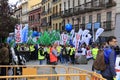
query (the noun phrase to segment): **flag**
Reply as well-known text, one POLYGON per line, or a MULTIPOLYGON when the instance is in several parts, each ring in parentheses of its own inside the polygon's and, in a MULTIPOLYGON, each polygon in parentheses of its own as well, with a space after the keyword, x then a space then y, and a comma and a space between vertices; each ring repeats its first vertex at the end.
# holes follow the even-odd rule
POLYGON ((104 30, 103 28, 98 28, 96 32, 95 40, 95 42, 104 30))
POLYGON ((89 34, 88 33, 86 37, 85 35, 84 42, 87 44, 85 45, 89 45, 89 42, 92 36, 89 34))
POLYGON ((82 43, 84 43, 85 37, 88 35, 89 31, 90 30, 84 30, 82 34, 81 44, 82 43))
POLYGON ((22 43, 22 25, 18 25, 18 23, 15 27, 15 42, 18 43, 22 43))
POLYGON ((27 42, 28 38, 28 24, 25 24, 25 26, 22 31, 22 42, 25 43, 27 42))

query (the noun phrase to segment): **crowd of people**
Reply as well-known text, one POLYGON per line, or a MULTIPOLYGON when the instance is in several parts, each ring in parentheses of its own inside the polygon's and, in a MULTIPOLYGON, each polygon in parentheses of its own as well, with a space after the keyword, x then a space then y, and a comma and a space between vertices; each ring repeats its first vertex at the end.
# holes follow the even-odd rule
MULTIPOLYGON (((114 37, 109 37, 108 41, 101 44, 100 43, 98 44, 94 43, 91 45, 87 45, 83 44, 78 47, 78 49, 77 49, 72 45, 59 45, 58 42, 54 42, 52 45, 48 45, 34 44, 16 44, 14 48, 15 54, 16 55, 18 59, 18 63, 16 64, 23 65, 26 61, 35 60, 39 60, 39 63, 41 66, 46 59, 46 64, 55 65, 59 64, 59 63, 68 65, 69 64, 75 64, 80 61, 79 57, 82 56, 82 61, 87 61, 87 52, 88 50, 91 51, 92 57, 93 55, 92 59, 95 60, 98 53, 98 50, 102 48, 103 50, 105 47, 109 47, 112 48, 115 52, 115 56, 120 53, 120 50, 115 41, 116 41, 116 38, 114 37), (114 43, 113 41, 114 39, 114 43), (21 58, 22 56, 23 58, 21 58), (23 60, 24 59, 24 62, 23 60)), ((1 43, 0 46, 0 65, 9 65, 13 63, 14 61, 12 52, 8 44, 6 43, 1 43)), ((100 73, 104 76, 103 77, 109 80, 113 80, 113 77, 115 77, 116 74, 115 73, 114 67, 115 63, 116 57, 112 57, 114 56, 114 54, 113 52, 109 58, 110 63, 105 71, 103 71, 100 73), (110 79, 111 77, 112 79, 110 79)), ((6 69, 5 68, 1 68, 0 75, 5 75, 6 69), (3 74, 4 72, 5 74, 3 74)), ((94 67, 92 67, 92 71, 94 71, 94 67)))

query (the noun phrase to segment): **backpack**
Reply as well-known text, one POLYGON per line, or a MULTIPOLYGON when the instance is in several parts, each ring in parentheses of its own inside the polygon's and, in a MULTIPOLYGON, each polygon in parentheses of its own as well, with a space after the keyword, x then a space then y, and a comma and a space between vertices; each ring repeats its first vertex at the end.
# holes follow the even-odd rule
POLYGON ((109 62, 109 54, 111 51, 111 49, 99 49, 98 52, 96 59, 94 61, 93 65, 94 69, 102 71, 106 69, 106 67, 109 62))

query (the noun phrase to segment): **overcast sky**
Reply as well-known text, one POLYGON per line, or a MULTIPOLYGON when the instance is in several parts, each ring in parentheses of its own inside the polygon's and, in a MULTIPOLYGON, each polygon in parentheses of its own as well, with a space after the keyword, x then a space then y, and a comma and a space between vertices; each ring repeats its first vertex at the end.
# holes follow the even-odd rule
POLYGON ((15 4, 18 0, 9 0, 10 5, 11 4, 15 4))

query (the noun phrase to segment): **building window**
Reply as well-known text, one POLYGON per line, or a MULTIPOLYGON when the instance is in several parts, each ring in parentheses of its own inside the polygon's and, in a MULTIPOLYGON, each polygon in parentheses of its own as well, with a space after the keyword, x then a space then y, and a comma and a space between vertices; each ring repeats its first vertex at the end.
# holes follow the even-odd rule
POLYGON ((80 0, 78 0, 78 7, 80 4, 80 0))
POLYGON ((48 13, 50 13, 49 8, 50 8, 50 4, 48 2, 48 13))
POLYGON ((72 18, 72 24, 74 27, 74 18, 72 18))
POLYGON ((89 23, 92 23, 92 15, 89 15, 89 23))
POLYGON ((67 21, 69 24, 69 19, 67 21))
POLYGON ((85 24, 85 16, 83 16, 82 19, 82 24, 85 24))
POLYGON ((111 21, 112 16, 112 12, 107 12, 107 21, 111 21))
POLYGON ((56 22, 56 31, 57 29, 58 24, 56 22))
POLYGON ((70 0, 68 0, 68 10, 70 7, 70 0))
POLYGON ((101 22, 101 14, 99 12, 97 15, 97 22, 101 22))
POLYGON ((61 23, 59 23, 59 29, 61 32, 61 23))
POLYGON ((66 10, 66 2, 64 2, 64 10, 66 10))
POLYGON ((75 4, 75 0, 73 0, 73 7, 73 9, 75 5, 74 4, 75 4))
POLYGON ((61 13, 61 4, 59 4, 59 9, 61 13))
POLYGON ((58 6, 56 4, 56 13, 58 13, 58 6))

